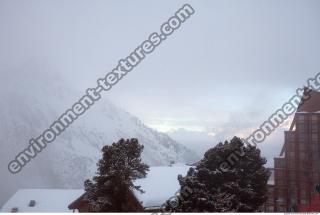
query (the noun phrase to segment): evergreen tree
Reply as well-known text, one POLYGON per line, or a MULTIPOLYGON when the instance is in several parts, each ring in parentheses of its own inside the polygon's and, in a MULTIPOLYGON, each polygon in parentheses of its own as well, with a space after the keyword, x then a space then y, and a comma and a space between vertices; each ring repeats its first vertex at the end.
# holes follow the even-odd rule
POLYGON ((255 147, 249 145, 245 145, 239 138, 235 137, 229 142, 221 143, 206 152, 203 159, 199 162, 195 168, 191 168, 185 177, 177 176, 181 187, 179 195, 175 199, 167 200, 165 211, 186 212, 252 212, 259 211, 267 198, 267 183, 270 173, 263 165, 266 164, 266 160, 260 156, 260 150, 255 147), (188 193, 184 192, 186 190, 190 190, 188 193))
POLYGON ((122 139, 110 146, 107 145, 103 147, 102 151, 103 155, 102 159, 97 163, 98 168, 97 175, 93 177, 93 181, 89 180, 85 180, 85 192, 86 190, 85 198, 89 204, 90 211, 95 212, 104 212, 113 211, 111 212, 136 211, 128 202, 128 194, 130 191, 137 190, 143 192, 140 187, 133 184, 134 180, 145 177, 149 169, 148 165, 141 162, 141 154, 144 147, 138 143, 137 139, 126 140, 122 139))

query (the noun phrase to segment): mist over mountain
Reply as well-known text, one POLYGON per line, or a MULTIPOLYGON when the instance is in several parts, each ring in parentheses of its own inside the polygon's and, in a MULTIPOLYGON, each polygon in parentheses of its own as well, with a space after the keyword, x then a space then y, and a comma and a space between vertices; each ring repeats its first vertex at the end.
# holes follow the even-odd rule
POLYGON ((172 161, 186 163, 196 161, 199 157, 192 151, 172 139, 167 135, 156 131, 146 126, 137 118, 113 104, 106 98, 108 93, 102 94, 102 98, 80 117, 49 145, 18 174, 12 175, 7 169, 8 163, 28 145, 28 141, 32 138, 36 138, 54 122, 61 114, 72 106, 84 93, 76 91, 58 74, 55 69, 45 64, 37 64, 29 63, 14 70, 0 72, 0 97, 0 138, 1 142, 0 159, 1 182, 0 187, 1 192, 0 199, 0 206, 19 188, 83 188, 84 180, 93 176, 96 169, 96 162, 101 156, 100 150, 103 146, 117 141, 121 138, 138 138, 139 142, 145 146, 142 156, 143 161, 152 166, 168 165, 172 161))

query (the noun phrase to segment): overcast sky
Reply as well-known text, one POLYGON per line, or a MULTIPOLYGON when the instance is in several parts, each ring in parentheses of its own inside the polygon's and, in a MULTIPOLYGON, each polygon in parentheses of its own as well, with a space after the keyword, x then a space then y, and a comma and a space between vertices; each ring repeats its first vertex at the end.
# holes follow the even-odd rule
MULTIPOLYGON (((44 0, 32 1, 0 0, 0 71, 4 72, 29 62, 45 62, 54 68, 75 87, 83 91, 89 87, 95 87, 97 80, 115 67, 119 59, 124 58, 153 32, 159 30, 160 25, 170 17, 185 3, 189 3, 195 10, 195 14, 165 41, 136 68, 110 91, 103 95, 116 104, 139 118, 146 124, 160 131, 171 132, 183 129, 189 131, 202 133, 221 138, 232 134, 243 135, 257 127, 287 100, 309 77, 313 77, 320 69, 320 0, 224 0, 180 1, 176 0, 158 1, 115 1, 44 0)), ((281 146, 283 137, 279 134, 275 140, 266 140, 281 146)))

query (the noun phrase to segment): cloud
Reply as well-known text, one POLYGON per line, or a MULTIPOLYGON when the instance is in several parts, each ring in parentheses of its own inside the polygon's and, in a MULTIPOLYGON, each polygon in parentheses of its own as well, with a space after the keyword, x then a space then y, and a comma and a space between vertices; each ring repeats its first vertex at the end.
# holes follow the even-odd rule
MULTIPOLYGON (((204 137, 203 141, 221 141, 236 135, 245 136, 255 129, 289 98, 297 88, 304 84, 307 79, 317 73, 320 66, 318 58, 320 54, 320 31, 319 27, 320 13, 320 2, 311 0, 302 1, 296 0, 270 0, 265 2, 250 0, 243 2, 236 0, 226 1, 192 0, 188 2, 196 11, 195 15, 162 44, 136 68, 110 91, 105 96, 152 127, 164 131, 176 130, 180 128, 205 135, 216 134, 208 138, 204 137)), ((157 2, 144 0, 136 2, 110 1, 99 1, 71 0, 66 2, 33 0, 26 2, 11 0, 2 0, 0 4, 0 73, 13 72, 8 69, 24 64, 29 61, 40 63, 46 61, 63 73, 63 78, 69 81, 73 86, 82 91, 96 85, 96 80, 111 70, 121 58, 126 56, 151 33, 158 30, 161 23, 169 18, 175 10, 186 2, 179 0, 157 2)), ((278 150, 278 142, 282 142, 280 133, 269 142, 278 150)))

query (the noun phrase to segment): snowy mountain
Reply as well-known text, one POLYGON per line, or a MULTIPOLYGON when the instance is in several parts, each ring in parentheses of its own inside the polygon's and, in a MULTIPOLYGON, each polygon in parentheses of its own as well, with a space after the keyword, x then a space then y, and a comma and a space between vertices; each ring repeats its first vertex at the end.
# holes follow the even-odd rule
POLYGON ((100 150, 102 146, 117 141, 121 138, 138 138, 139 142, 145 146, 142 157, 143 161, 152 166, 167 165, 170 161, 181 162, 191 162, 197 159, 195 153, 173 140, 167 135, 156 131, 144 125, 140 120, 114 105, 106 99, 107 93, 103 94, 101 100, 97 102, 83 115, 79 118, 53 142, 23 169, 20 173, 13 175, 7 170, 7 164, 21 151, 28 145, 28 141, 32 138, 36 138, 54 122, 63 112, 69 108, 81 97, 83 93, 74 91, 67 83, 50 68, 43 65, 37 66, 29 65, 25 68, 14 71, 0 73, 0 138, 1 144, 0 157, 1 185, 0 205, 14 192, 19 188, 83 188, 84 180, 93 176, 96 169, 96 162, 101 156, 100 150))

